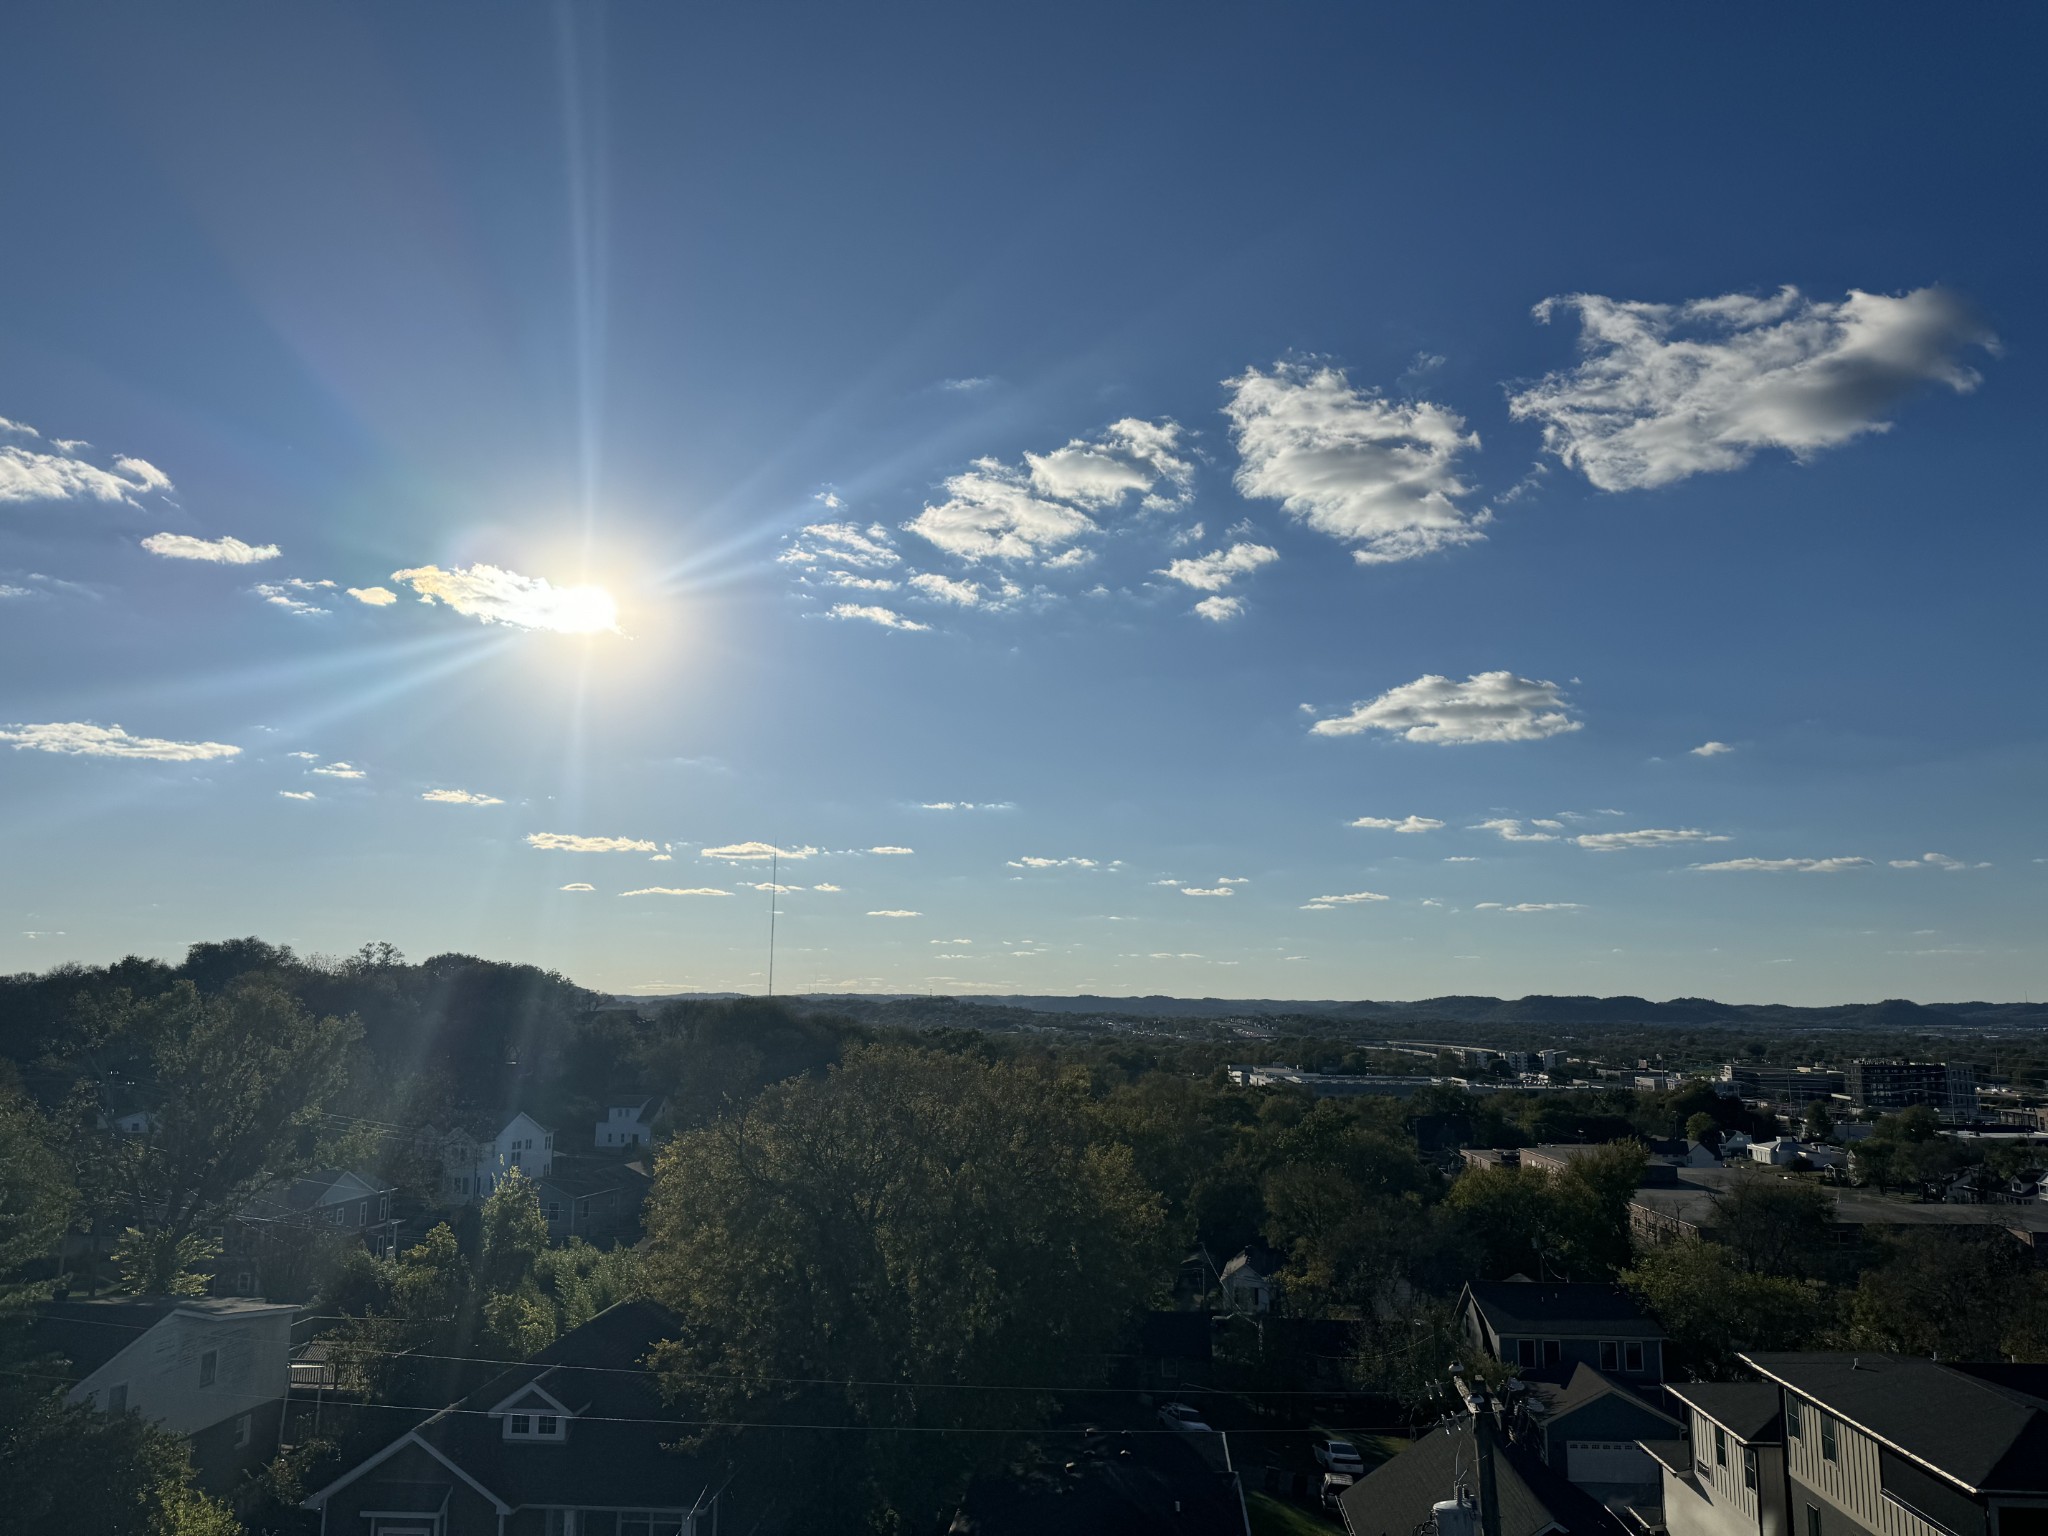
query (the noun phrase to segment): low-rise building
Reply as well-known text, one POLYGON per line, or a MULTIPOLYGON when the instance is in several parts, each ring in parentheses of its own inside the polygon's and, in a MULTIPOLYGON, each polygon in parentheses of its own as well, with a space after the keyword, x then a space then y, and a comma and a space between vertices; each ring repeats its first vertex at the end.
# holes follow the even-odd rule
POLYGON ((1724 1094, 1752 1104, 1785 1106, 1800 1109, 1817 1100, 1826 1100, 1844 1092, 1845 1074, 1839 1070, 1806 1066, 1777 1066, 1730 1062, 1721 1067, 1715 1087, 1724 1094))
POLYGON ((1561 1385, 1537 1383, 1525 1405, 1535 1426, 1535 1441, 1548 1467, 1613 1508, 1636 1507, 1655 1503, 1659 1480, 1657 1463, 1642 1447, 1642 1442, 1664 1440, 1681 1432, 1678 1421, 1633 1388, 1594 1367, 1581 1362, 1561 1385))
POLYGON ((661 1097, 640 1095, 608 1106, 605 1118, 596 1123, 594 1145, 602 1151, 649 1145, 652 1139, 652 1127, 666 1106, 661 1097))
MULTIPOLYGON (((1470 1418, 1460 1418, 1423 1436, 1405 1450, 1365 1474, 1339 1497, 1339 1510, 1348 1536, 1413 1536, 1418 1531, 1437 1528, 1436 1505, 1456 1499, 1473 1506, 1478 1496, 1478 1452, 1470 1418)), ((1493 1453, 1500 1536, 1622 1536, 1628 1528, 1597 1499, 1550 1468, 1532 1446, 1501 1443, 1493 1453)), ((1476 1512, 1465 1529, 1477 1530, 1476 1512)))
POLYGON ((477 1204, 488 1198, 514 1167, 527 1177, 536 1180, 553 1170, 554 1132, 520 1111, 493 1137, 486 1138, 458 1129, 439 1136, 429 1126, 422 1136, 439 1150, 443 1171, 440 1195, 445 1203, 457 1205, 477 1204))
POLYGON ((1932 1108, 1943 1120, 1966 1123, 1977 1118, 1975 1068, 1971 1064, 1892 1060, 1851 1062, 1846 1071, 1846 1092, 1857 1110, 1891 1114, 1911 1107, 1932 1108))
POLYGON ((1666 1390, 1687 1417, 1682 1438, 1645 1441, 1643 1448, 1660 1463, 1662 1519, 1669 1536, 1795 1536, 1787 1530, 1782 1422, 1777 1388, 1759 1381, 1670 1384, 1666 1390))
POLYGON ((1537 1372, 1555 1381, 1568 1381, 1578 1365, 1590 1366, 1606 1375, 1634 1383, 1655 1383, 1664 1380, 1663 1332, 1620 1286, 1603 1283, 1544 1283, 1513 1281, 1469 1281, 1459 1301, 1459 1325, 1468 1345, 1524 1373, 1537 1372))

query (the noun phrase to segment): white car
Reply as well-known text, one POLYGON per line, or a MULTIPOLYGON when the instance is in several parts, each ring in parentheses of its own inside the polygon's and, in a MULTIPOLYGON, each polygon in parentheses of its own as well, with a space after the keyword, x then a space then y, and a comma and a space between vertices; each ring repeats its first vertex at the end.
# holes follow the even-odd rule
POLYGON ((1211 1428, 1197 1411, 1185 1403, 1167 1403, 1160 1409, 1158 1416, 1167 1427, 1191 1433, 1212 1433, 1211 1428))
POLYGON ((1361 1455, 1350 1442, 1334 1439, 1326 1439, 1317 1443, 1314 1449, 1315 1460, 1326 1472, 1346 1474, 1354 1478, 1363 1474, 1364 1466, 1361 1455))

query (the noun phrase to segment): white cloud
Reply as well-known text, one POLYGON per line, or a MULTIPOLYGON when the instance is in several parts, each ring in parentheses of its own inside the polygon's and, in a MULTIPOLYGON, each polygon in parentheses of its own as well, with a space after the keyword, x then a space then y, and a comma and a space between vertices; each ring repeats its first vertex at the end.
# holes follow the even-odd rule
POLYGON ((346 588, 347 595, 367 606, 376 607, 390 606, 398 601, 397 595, 381 585, 364 588, 346 588))
MULTIPOLYGON (((53 440, 54 454, 13 444, 0 445, 0 503, 85 500, 134 504, 136 495, 172 489, 171 480, 148 461, 126 456, 116 456, 111 470, 99 467, 79 456, 88 445, 78 440, 53 440)), ((22 423, 0 422, 0 431, 44 441, 41 433, 22 423)))
POLYGON ((882 909, 869 911, 866 915, 870 917, 897 919, 917 918, 922 916, 922 912, 902 909, 882 909))
POLYGON ((544 578, 530 577, 488 564, 481 563, 448 571, 433 565, 393 572, 390 579, 409 587, 426 603, 442 602, 459 614, 488 623, 500 623, 523 629, 582 634, 617 631, 617 605, 609 593, 595 585, 556 587, 544 578))
POLYGON ((1173 423, 1126 419, 1113 424, 1094 439, 1076 439, 1049 454, 1025 454, 1022 468, 985 457, 943 483, 947 499, 924 510, 903 526, 944 551, 967 560, 995 559, 1076 565, 1087 557, 1075 542, 1099 529, 1091 514, 1118 505, 1135 494, 1147 510, 1169 510, 1185 502, 1191 466, 1175 454, 1180 429, 1173 423), (1174 489, 1171 497, 1156 494, 1162 483, 1174 489))
POLYGON ((1198 590, 1216 593, 1225 589, 1239 576, 1247 575, 1279 559, 1278 551, 1269 546, 1241 542, 1200 556, 1176 559, 1159 573, 1198 590))
POLYGON ((1729 744, 1714 740, 1710 740, 1690 750, 1690 755, 1709 757, 1727 754, 1736 750, 1729 744))
POLYGON ((973 582, 953 579, 936 573, 921 573, 910 577, 910 585, 932 598, 970 607, 979 605, 984 598, 980 587, 973 582))
POLYGON ((1218 878, 1218 884, 1226 886, 1231 886, 1251 883, 1249 877, 1234 877, 1224 876, 1218 878))
POLYGON ((1362 816, 1347 824, 1354 828, 1384 830, 1405 834, 1419 834, 1439 829, 1446 825, 1443 821, 1411 814, 1399 820, 1383 817, 1362 816))
POLYGON ((1692 865, 1695 870, 1725 872, 1808 872, 1831 873, 1870 865, 1872 861, 1861 857, 1799 858, 1772 859, 1750 857, 1692 865))
POLYGON ((437 789, 422 793, 421 798, 424 802, 481 806, 500 805, 504 803, 502 799, 485 794, 456 789, 437 789))
POLYGON ((1581 834, 1572 839, 1578 846, 1595 851, 1610 851, 1688 843, 1714 843, 1730 841, 1727 836, 1708 833, 1694 829, 1668 829, 1654 828, 1609 833, 1581 834))
POLYGON ((922 809, 938 811, 1007 811, 1015 809, 1015 802, 1006 801, 1002 802, 941 801, 920 803, 922 809))
POLYGON ((650 855, 648 861, 651 862, 669 862, 673 861, 673 855, 665 852, 650 855))
POLYGON ((560 890, 566 892, 589 892, 594 891, 595 887, 589 883, 581 882, 574 882, 560 886, 560 890))
POLYGON ((336 762, 307 770, 314 774, 352 780, 366 778, 366 771, 345 762, 336 762))
POLYGON ((1312 734, 1338 736, 1377 730, 1398 734, 1410 741, 1446 744, 1537 740, 1580 729, 1582 723, 1573 719, 1556 683, 1523 678, 1506 671, 1478 673, 1459 683, 1434 673, 1395 688, 1374 699, 1355 704, 1350 714, 1320 719, 1310 728, 1312 734))
POLYGON ((726 897, 732 893, 719 888, 682 888, 657 886, 633 890, 620 893, 622 897, 653 896, 676 897, 726 897))
POLYGON ((164 532, 141 539, 141 547, 160 557, 238 565, 253 564, 276 558, 282 553, 277 545, 251 545, 231 536, 211 541, 191 536, 164 532))
POLYGON ((1077 857, 1053 858, 1034 856, 1007 861, 1010 868, 1043 869, 1068 867, 1083 868, 1096 868, 1098 861, 1092 859, 1077 857))
POLYGON ((799 885, 780 884, 768 881, 740 882, 749 888, 759 891, 780 895, 803 891, 805 888, 799 885))
POLYGON ((992 378, 983 376, 976 377, 952 378, 941 381, 941 388, 955 392, 974 392, 987 388, 994 382, 992 378))
POLYGON ((1269 375, 1254 368, 1225 383, 1234 392, 1226 408, 1241 459, 1233 482, 1244 497, 1278 501, 1285 511, 1323 533, 1356 546, 1353 559, 1366 564, 1395 562, 1479 539, 1489 513, 1468 513, 1458 503, 1470 490, 1456 475, 1456 459, 1479 444, 1456 413, 1429 402, 1397 402, 1351 387, 1343 371, 1331 367, 1281 363, 1269 375))
POLYGON ((1482 861, 1474 856, 1448 856, 1442 861, 1449 863, 1476 862, 1482 861))
POLYGON ((1189 886, 1180 886, 1180 893, 1186 896, 1197 897, 1230 897, 1235 895, 1234 885, 1220 885, 1213 888, 1201 888, 1189 886))
MULTIPOLYGON (((1890 867, 1897 869, 1936 869, 1953 872, 1971 868, 1970 863, 1936 852, 1928 852, 1916 859, 1890 860, 1890 867)), ((1984 868, 1990 865, 1981 863, 1975 867, 1984 868)))
POLYGON ((1497 833, 1503 840, 1511 842, 1548 842, 1558 840, 1553 833, 1525 831, 1521 821, 1513 818, 1495 818, 1473 825, 1469 830, 1485 830, 1497 833))
POLYGON ((944 939, 934 938, 927 941, 930 945, 949 946, 971 946, 974 941, 967 938, 944 939))
POLYGON ((331 611, 321 603, 307 599, 322 596, 336 585, 330 581, 315 581, 293 577, 279 582, 257 584, 249 590, 269 604, 300 616, 323 615, 331 611))
POLYGON ((864 851, 872 855, 899 856, 914 854, 914 850, 908 847, 892 845, 884 845, 870 848, 864 851))
POLYGON ((1217 595, 1205 598, 1193 605, 1191 612, 1209 621, 1220 623, 1234 619, 1242 615, 1245 606, 1241 597, 1217 595))
MULTIPOLYGON (((892 546, 887 530, 877 523, 863 529, 849 521, 809 524, 795 535, 791 544, 778 558, 779 563, 806 566, 828 564, 859 570, 880 570, 899 564, 902 558, 892 546)), ((839 504, 835 498, 827 503, 835 507, 839 504)))
POLYGON ((930 626, 907 617, 885 606, 839 603, 830 610, 830 617, 842 620, 862 620, 887 628, 908 631, 928 631, 930 626))
POLYGON ((824 584, 841 588, 866 591, 896 591, 902 584, 892 578, 866 576, 843 570, 830 570, 820 573, 820 579, 824 584))
POLYGON ((127 476, 147 491, 166 491, 172 489, 172 483, 168 475, 149 462, 133 456, 117 456, 114 461, 116 470, 127 476))
POLYGON ((656 852, 656 844, 651 841, 624 837, 588 836, 554 833, 535 833, 526 835, 525 840, 529 846, 538 850, 582 852, 656 852))
POLYGON ((317 798, 315 792, 279 790, 280 797, 298 801, 310 801, 317 798))
POLYGON ((119 726, 101 726, 78 722, 63 723, 17 724, 0 727, 0 742, 11 743, 18 750, 33 750, 62 755, 173 761, 203 761, 240 755, 241 747, 217 742, 188 742, 133 736, 119 726))
POLYGON ((820 850, 811 846, 781 847, 760 841, 750 841, 699 850, 700 857, 736 861, 767 861, 777 857, 788 860, 801 860, 816 855, 820 850))
POLYGON ((1379 893, 1361 892, 1316 896, 1302 906, 1301 910, 1331 910, 1344 906, 1383 902, 1390 900, 1388 896, 1379 893))
POLYGON ((1736 294, 1673 305, 1621 301, 1585 294, 1547 299, 1534 310, 1539 321, 1572 310, 1580 317, 1582 362, 1510 398, 1511 415, 1542 422, 1546 449, 1602 490, 1649 489, 1702 473, 1739 469, 1764 448, 1780 448, 1801 459, 1887 427, 1886 415, 1919 387, 1939 383, 1963 394, 1975 388, 1980 376, 1958 359, 1970 346, 1995 347, 1995 339, 1954 296, 1934 287, 1894 296, 1851 291, 1840 303, 1813 301, 1789 285, 1767 299, 1736 294))
POLYGON ((815 892, 828 893, 840 893, 843 888, 835 884, 827 883, 817 883, 810 888, 815 892))
POLYGON ((1582 904, 1566 902, 1552 902, 1505 904, 1494 902, 1475 903, 1475 910, 1497 910, 1512 913, 1531 913, 1582 909, 1582 904))

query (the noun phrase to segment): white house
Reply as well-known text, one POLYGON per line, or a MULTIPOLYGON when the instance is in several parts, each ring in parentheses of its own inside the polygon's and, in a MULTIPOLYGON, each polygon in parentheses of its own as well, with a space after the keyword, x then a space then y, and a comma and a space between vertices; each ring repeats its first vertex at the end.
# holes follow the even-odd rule
POLYGON ((601 1149, 648 1145, 652 1136, 652 1125, 665 1107, 665 1102, 659 1098, 645 1098, 632 1102, 608 1107, 605 1119, 596 1123, 594 1145, 601 1149))
POLYGON ((513 1167, 535 1181, 552 1172, 554 1155, 553 1133, 524 1112, 518 1112, 492 1140, 483 1140, 455 1130, 442 1139, 443 1197, 453 1203, 470 1204, 489 1198, 513 1167))
POLYGON ((1244 1313, 1262 1314, 1271 1311, 1278 1288, 1273 1277, 1279 1265, 1270 1257, 1247 1249, 1239 1253, 1224 1265, 1218 1280, 1229 1310, 1244 1313))
POLYGON ((131 1411, 189 1440, 201 1484, 217 1492, 277 1452, 289 1375, 290 1331, 296 1307, 235 1298, 125 1298, 51 1302, 37 1310, 36 1343, 65 1357, 78 1378, 65 1399, 107 1412, 131 1411))
POLYGON ((1777 1166, 1791 1165, 1801 1157, 1801 1144, 1793 1137, 1778 1137, 1767 1140, 1754 1142, 1748 1150, 1752 1161, 1777 1166))

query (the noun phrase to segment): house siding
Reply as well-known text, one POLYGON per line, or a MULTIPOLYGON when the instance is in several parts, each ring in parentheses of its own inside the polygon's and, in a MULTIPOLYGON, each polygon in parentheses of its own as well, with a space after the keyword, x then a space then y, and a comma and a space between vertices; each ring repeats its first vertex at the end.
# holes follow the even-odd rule
POLYGON ((356 1479, 334 1491, 322 1506, 322 1536, 373 1536, 373 1522, 365 1517, 367 1512, 378 1507, 378 1489, 392 1482, 452 1484, 438 1536, 500 1536, 500 1520, 495 1506, 433 1456, 416 1445, 407 1445, 356 1479))
POLYGON ((1883 1496, 1877 1442, 1837 1418, 1837 1459, 1829 1463, 1822 1454, 1821 1417, 1825 1409, 1802 1399, 1803 1433, 1786 1441, 1794 1507, 1791 1515, 1795 1536, 1806 1536, 1804 1506, 1810 1504, 1822 1509, 1823 1536, 1949 1536, 1946 1532, 1883 1496))

